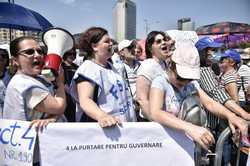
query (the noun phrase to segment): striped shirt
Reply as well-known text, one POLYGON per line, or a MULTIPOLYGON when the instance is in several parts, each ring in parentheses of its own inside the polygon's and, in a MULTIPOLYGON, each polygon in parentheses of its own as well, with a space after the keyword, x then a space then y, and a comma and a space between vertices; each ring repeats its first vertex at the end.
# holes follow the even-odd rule
POLYGON ((131 67, 125 63, 124 62, 125 71, 126 73, 125 78, 128 79, 129 87, 131 91, 133 98, 136 98, 136 85, 137 71, 140 65, 140 62, 138 61, 134 61, 134 65, 135 66, 131 67))
MULTIPOLYGON (((238 72, 241 78, 241 80, 243 83, 245 91, 247 90, 248 83, 250 82, 250 67, 246 65, 242 64, 238 71, 238 72)), ((244 93, 242 84, 241 84, 239 92, 239 101, 245 101, 245 93, 244 93)))
MULTIPOLYGON (((210 67, 201 67, 200 72, 200 82, 199 80, 200 86, 211 98, 220 103, 223 104, 228 100, 230 99, 230 97, 223 88, 219 88, 219 84, 215 74, 210 67)), ((211 113, 207 111, 208 123, 208 127, 212 129, 214 129, 217 127, 219 120, 219 118, 211 113)))
POLYGON ((221 75, 220 78, 220 86, 221 88, 225 88, 226 85, 231 83, 235 83, 237 84, 237 88, 239 89, 241 85, 241 82, 240 77, 237 71, 235 70, 231 70, 233 71, 230 71, 226 73, 221 75))

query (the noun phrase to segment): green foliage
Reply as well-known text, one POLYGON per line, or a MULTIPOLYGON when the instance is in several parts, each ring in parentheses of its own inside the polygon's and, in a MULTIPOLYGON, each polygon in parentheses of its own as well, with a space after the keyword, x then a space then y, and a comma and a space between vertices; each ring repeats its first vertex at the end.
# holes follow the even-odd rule
POLYGON ((239 45, 239 47, 245 49, 243 48, 247 48, 250 47, 250 42, 241 42, 239 45))

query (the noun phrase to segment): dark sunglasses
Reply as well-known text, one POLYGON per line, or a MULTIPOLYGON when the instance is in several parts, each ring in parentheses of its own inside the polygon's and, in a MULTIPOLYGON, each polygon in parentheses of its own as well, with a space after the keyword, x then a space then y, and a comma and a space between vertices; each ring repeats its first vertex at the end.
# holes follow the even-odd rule
POLYGON ((36 52, 40 55, 44 55, 44 53, 42 49, 38 49, 30 48, 31 49, 22 50, 17 53, 24 55, 28 57, 31 57, 35 55, 35 51, 36 52))
POLYGON ((169 37, 165 37, 162 39, 158 39, 154 41, 156 44, 160 44, 160 43, 169 41, 171 38, 169 37))

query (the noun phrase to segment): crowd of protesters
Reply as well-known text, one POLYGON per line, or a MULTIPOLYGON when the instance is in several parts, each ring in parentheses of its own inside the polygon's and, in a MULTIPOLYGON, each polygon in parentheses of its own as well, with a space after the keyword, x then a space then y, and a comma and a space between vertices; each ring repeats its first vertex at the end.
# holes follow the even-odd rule
MULTIPOLYGON (((207 150, 214 144, 221 133, 226 127, 230 127, 234 136, 239 133, 243 136, 247 136, 248 128, 247 120, 250 120, 249 107, 250 99, 250 52, 242 54, 233 49, 222 50, 221 57, 216 59, 214 54, 222 49, 223 45, 216 42, 210 37, 204 37, 195 43, 186 41, 175 47, 175 41, 167 34, 161 31, 151 31, 146 38, 145 46, 140 45, 137 40, 124 40, 118 43, 109 36, 108 31, 100 27, 91 27, 81 34, 79 45, 80 51, 85 53, 85 60, 79 66, 74 63, 76 56, 76 48, 74 47, 63 54, 63 62, 54 82, 50 82, 41 73, 43 68, 45 52, 33 37, 20 37, 10 42, 10 56, 13 63, 9 66, 8 50, 0 49, 0 87, 0 118, 30 121, 39 129, 51 122, 62 121, 75 122, 98 122, 101 127, 111 127, 124 122, 154 121, 171 128, 182 131, 192 138, 198 145, 207 150), (180 116, 183 111, 183 104, 189 96, 199 107, 199 111, 205 110, 206 125, 189 122, 180 116), (144 49, 146 53, 146 59, 140 58, 144 49)), ((229 137, 224 145, 223 164, 228 166, 234 159, 232 153, 235 142, 229 137)), ((34 163, 39 166, 39 158, 35 158, 34 163)))

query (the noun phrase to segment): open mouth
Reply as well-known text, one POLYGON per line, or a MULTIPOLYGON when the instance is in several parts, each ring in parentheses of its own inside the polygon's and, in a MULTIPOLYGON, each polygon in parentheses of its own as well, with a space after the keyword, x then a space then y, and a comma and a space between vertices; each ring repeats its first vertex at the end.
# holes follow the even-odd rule
POLYGON ((160 48, 164 51, 168 50, 168 47, 167 46, 163 46, 160 48))
POLYGON ((112 51, 112 47, 109 47, 108 50, 110 53, 112 51))
POLYGON ((109 52, 113 54, 114 52, 114 48, 113 47, 109 47, 108 49, 108 53, 109 52))
POLYGON ((41 61, 34 61, 32 64, 32 66, 37 66, 42 67, 43 66, 43 62, 41 61))

